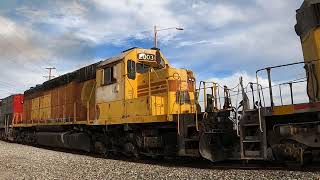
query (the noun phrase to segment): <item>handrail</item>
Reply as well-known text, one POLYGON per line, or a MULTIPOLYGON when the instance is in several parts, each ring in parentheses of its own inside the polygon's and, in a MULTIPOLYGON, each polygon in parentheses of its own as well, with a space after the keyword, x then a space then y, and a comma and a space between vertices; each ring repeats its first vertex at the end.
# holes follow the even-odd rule
POLYGON ((243 88, 243 84, 242 77, 240 77, 239 82, 240 80, 240 87, 239 86, 238 89, 238 91, 236 99, 236 109, 235 113, 236 123, 236 128, 237 136, 240 137, 239 123, 238 112, 238 107, 237 109, 238 105, 238 97, 240 93, 240 88, 241 87, 242 88, 243 88))
POLYGON ((148 91, 149 105, 149 115, 152 115, 152 106, 151 103, 152 105, 151 100, 152 100, 151 97, 151 76, 150 72, 151 74, 151 69, 149 69, 148 74, 148 91))
MULTIPOLYGON (((179 93, 178 100, 179 105, 178 118, 178 125, 179 123, 178 128, 178 133, 180 136, 180 121, 181 107, 181 93, 179 93)), ((177 73, 179 78, 178 77, 179 87, 179 92, 181 92, 181 78, 179 73, 177 73)))
MULTIPOLYGON (((263 133, 262 122, 261 111, 261 107, 259 103, 258 104, 258 112, 259 126, 261 132, 263 133)), ((257 74, 256 72, 256 78, 257 84, 259 84, 258 72, 257 74)), ((260 90, 258 85, 257 87, 257 93, 260 94, 260 90)), ((257 102, 261 102, 261 97, 259 96, 258 95, 259 101, 257 102)))
MULTIPOLYGON (((315 59, 317 60, 303 61, 297 62, 280 65, 267 67, 266 68, 258 69, 256 72, 256 80, 258 85, 259 83, 259 78, 258 76, 259 72, 266 70, 268 75, 268 79, 269 89, 270 96, 271 108, 275 107, 274 106, 273 97, 272 89, 271 76, 271 70, 277 68, 285 67, 294 65, 303 64, 308 64, 308 65, 314 62, 319 61, 320 61, 320 59, 315 59)), ((259 103, 258 105, 259 121, 260 127, 260 131, 263 132, 262 126, 261 107, 259 103)), ((258 86, 257 85, 257 91, 259 95, 260 93, 260 91, 258 86)), ((259 97, 259 102, 261 102, 261 97, 259 97)))
POLYGON ((214 108, 218 109, 221 109, 221 105, 220 98, 221 98, 220 96, 219 87, 218 83, 212 82, 200 81, 198 89, 195 89, 198 94, 197 100, 198 102, 202 102, 203 101, 199 101, 201 90, 203 90, 203 95, 204 111, 206 111, 208 106, 207 101, 207 89, 211 89, 211 94, 214 98, 214 106, 212 110, 214 110, 214 108), (212 84, 212 86, 207 86, 207 84, 212 84), (220 108, 218 106, 218 102, 219 100, 219 104, 220 108))
POLYGON ((193 107, 195 111, 196 128, 197 132, 201 131, 200 130, 199 127, 198 112, 196 101, 196 80, 194 80, 194 88, 193 86, 194 90, 194 98, 193 107))
POLYGON ((94 83, 91 90, 90 94, 89 99, 87 102, 87 121, 89 125, 90 117, 90 101, 92 97, 94 89, 96 88, 96 82, 94 82, 94 83))
POLYGON ((135 95, 134 94, 134 88, 129 80, 128 76, 127 75, 126 73, 125 78, 125 82, 126 80, 129 84, 132 90, 132 99, 133 99, 135 95))
POLYGON ((169 115, 170 103, 170 96, 169 83, 168 79, 166 79, 167 93, 167 102, 166 115, 168 116, 169 115))

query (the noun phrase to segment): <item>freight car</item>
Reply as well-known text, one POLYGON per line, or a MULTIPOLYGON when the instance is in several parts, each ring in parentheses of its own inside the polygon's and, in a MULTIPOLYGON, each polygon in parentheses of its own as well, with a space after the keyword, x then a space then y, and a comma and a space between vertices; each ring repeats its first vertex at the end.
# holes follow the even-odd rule
POLYGON ((6 136, 6 134, 10 134, 13 126, 11 125, 22 122, 23 104, 24 96, 21 94, 15 94, 17 95, 12 95, 6 98, 0 100, 0 136, 1 138, 5 138, 6 136))
MULTIPOLYGON (((112 58, 96 63, 46 82, 29 90, 25 91, 24 95, 22 119, 5 123, 4 135, 18 142, 55 147, 74 149, 105 154, 114 153, 121 153, 128 156, 178 156, 201 157, 214 161, 221 161, 230 159, 245 160, 274 160, 298 162, 302 164, 307 160, 314 160, 318 158, 320 150, 319 89, 320 68, 319 45, 320 0, 306 0, 297 12, 297 21, 296 30, 301 39, 305 60, 304 62, 264 68, 257 71, 257 82, 249 84, 251 89, 250 99, 241 79, 238 88, 238 94, 243 100, 239 103, 233 103, 230 95, 231 89, 213 82, 202 82, 197 88, 195 76, 191 70, 173 68, 158 48, 151 49, 131 48, 112 58), (310 102, 302 104, 295 104, 291 92, 291 104, 275 106, 271 74, 273 69, 304 63, 308 80, 307 89, 310 102), (264 102, 264 91, 259 82, 259 76, 264 70, 267 74, 269 82, 268 87, 270 106, 266 106, 264 102), (203 96, 203 107, 199 105, 203 96), (222 88, 223 96, 219 95, 222 88), (251 106, 249 100, 253 100, 251 106)), ((294 82, 289 82, 291 89, 294 82)))

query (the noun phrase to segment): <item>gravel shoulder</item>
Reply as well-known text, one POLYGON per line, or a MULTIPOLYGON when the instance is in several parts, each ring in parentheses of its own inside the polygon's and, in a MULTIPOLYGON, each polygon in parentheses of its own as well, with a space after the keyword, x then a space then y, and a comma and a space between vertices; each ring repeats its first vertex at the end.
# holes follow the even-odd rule
POLYGON ((186 167, 172 167, 160 165, 131 162, 92 157, 83 155, 60 152, 50 150, 10 143, 0 141, 0 179, 123 179, 209 179, 282 179, 320 179, 320 172, 306 172, 292 171, 270 170, 225 170, 205 169, 186 167))

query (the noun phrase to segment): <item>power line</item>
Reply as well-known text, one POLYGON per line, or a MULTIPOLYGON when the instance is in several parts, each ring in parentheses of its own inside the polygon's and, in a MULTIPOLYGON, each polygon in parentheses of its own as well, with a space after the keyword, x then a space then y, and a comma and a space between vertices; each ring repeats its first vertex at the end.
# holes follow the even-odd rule
POLYGON ((4 85, 9 86, 13 88, 17 87, 16 86, 16 85, 3 81, 0 80, 0 83, 4 85))
MULTIPOLYGON (((22 63, 16 60, 12 57, 9 57, 4 59, 6 60, 10 63, 14 65, 16 65, 22 63)), ((38 68, 32 68, 32 70, 36 70, 40 72, 40 71, 43 72, 44 71, 42 67, 40 69, 38 68)), ((29 69, 31 69, 31 67, 29 66, 23 66, 29 69)), ((33 67, 33 64, 29 64, 32 65, 33 67)))
POLYGON ((8 94, 15 94, 15 92, 9 91, 4 89, 0 89, 0 92, 4 92, 8 94))

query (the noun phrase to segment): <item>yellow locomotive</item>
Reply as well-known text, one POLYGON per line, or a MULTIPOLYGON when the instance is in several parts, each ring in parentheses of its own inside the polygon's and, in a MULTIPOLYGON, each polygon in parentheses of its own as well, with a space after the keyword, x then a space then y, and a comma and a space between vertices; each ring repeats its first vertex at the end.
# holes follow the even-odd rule
POLYGON ((13 124, 13 128, 18 129, 14 133, 15 139, 20 142, 36 143, 41 145, 79 149, 89 151, 93 149, 104 152, 111 151, 123 151, 137 155, 138 152, 162 154, 168 149, 177 149, 166 153, 186 155, 198 156, 198 136, 190 133, 197 131, 196 113, 197 109, 195 98, 195 78, 191 70, 172 68, 168 61, 158 49, 152 49, 130 48, 119 55, 64 75, 37 86, 25 92, 23 120, 13 124), (177 135, 180 137, 177 142, 177 135), (175 148, 180 144, 179 149, 175 148))

